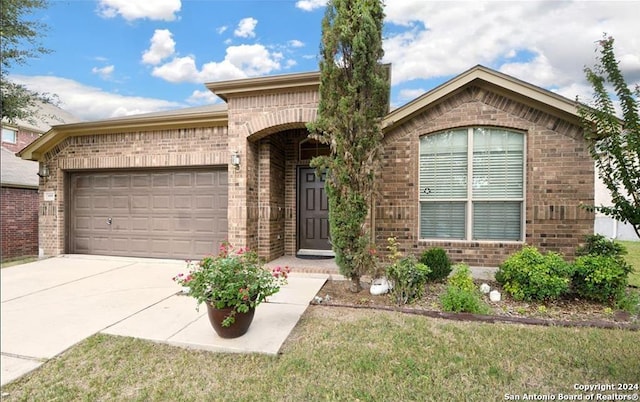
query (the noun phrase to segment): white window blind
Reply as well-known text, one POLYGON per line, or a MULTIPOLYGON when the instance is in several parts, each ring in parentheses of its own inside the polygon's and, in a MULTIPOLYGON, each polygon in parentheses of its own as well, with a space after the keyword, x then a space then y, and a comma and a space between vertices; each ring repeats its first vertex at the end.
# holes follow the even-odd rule
POLYGON ((422 137, 420 144, 420 158, 419 187, 421 203, 420 226, 420 238, 435 238, 464 239, 466 224, 466 201, 468 189, 468 134, 466 129, 448 131, 432 135, 422 137))
POLYGON ((493 201, 489 202, 473 202, 473 240, 511 240, 516 241, 520 239, 521 235, 521 202, 517 201, 493 201))
POLYGON ((421 202, 420 229, 420 238, 427 238, 465 239, 466 216, 466 202, 421 202))
POLYGON ((496 198, 500 199, 511 198, 521 198, 523 187, 523 134, 495 129, 475 128, 474 133, 473 144, 473 198, 496 198))
POLYGON ((420 206, 420 238, 464 239, 469 240, 500 240, 517 241, 522 239, 522 214, 524 198, 524 133, 495 128, 464 128, 423 136, 420 140, 419 192, 420 206))

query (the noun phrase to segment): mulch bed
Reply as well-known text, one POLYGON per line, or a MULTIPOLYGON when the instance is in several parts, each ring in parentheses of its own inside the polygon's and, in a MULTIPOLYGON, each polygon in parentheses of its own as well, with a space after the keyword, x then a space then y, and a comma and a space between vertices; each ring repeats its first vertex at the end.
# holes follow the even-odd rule
POLYGON ((467 313, 450 313, 442 311, 439 299, 447 286, 443 283, 428 283, 424 297, 410 305, 398 306, 389 294, 376 296, 369 294, 369 283, 363 282, 364 291, 353 293, 349 290, 349 281, 328 280, 320 290, 312 303, 327 306, 375 309, 400 312, 460 321, 496 322, 551 326, 578 327, 616 328, 640 331, 640 317, 636 315, 632 316, 626 312, 616 310, 605 305, 569 297, 550 302, 527 302, 513 300, 501 287, 497 282, 487 281, 476 281, 476 286, 486 282, 493 290, 497 290, 502 294, 501 302, 491 302, 487 294, 482 297, 491 310, 490 315, 479 315, 467 313))

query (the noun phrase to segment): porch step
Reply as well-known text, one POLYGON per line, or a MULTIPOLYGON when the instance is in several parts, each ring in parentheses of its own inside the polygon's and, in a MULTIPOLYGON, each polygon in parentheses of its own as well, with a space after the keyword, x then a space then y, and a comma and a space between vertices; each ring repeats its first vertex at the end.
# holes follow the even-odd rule
POLYGON ((338 279, 342 277, 339 273, 339 269, 335 262, 335 258, 312 259, 298 258, 295 256, 283 256, 265 264, 265 268, 272 269, 279 266, 284 267, 286 266, 290 268, 293 273, 312 273, 329 274, 332 279, 338 279))

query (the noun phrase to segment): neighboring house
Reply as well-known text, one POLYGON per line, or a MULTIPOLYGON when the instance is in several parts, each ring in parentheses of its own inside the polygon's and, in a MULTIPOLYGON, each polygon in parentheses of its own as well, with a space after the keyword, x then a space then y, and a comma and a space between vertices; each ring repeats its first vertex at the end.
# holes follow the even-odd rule
POLYGON ((38 238, 38 208, 39 200, 38 193, 39 179, 37 175, 38 171, 38 163, 24 160, 14 155, 51 128, 50 124, 75 122, 79 120, 66 112, 50 104, 40 104, 35 112, 35 116, 32 121, 18 120, 13 124, 2 121, 0 188, 0 259, 4 261, 23 257, 39 255, 38 238))
MULTIPOLYGON (((595 233, 600 234, 612 239, 635 241, 640 241, 631 224, 622 222, 605 215, 600 212, 596 212, 595 221, 595 233)), ((595 206, 612 206, 611 194, 600 178, 596 174, 595 181, 595 206)))
MULTIPOLYGON (((249 246, 269 261, 283 255, 325 254, 329 251, 328 208, 322 177, 318 177, 308 164, 314 156, 329 153, 327 147, 307 138, 305 124, 317 118, 319 73, 315 72, 210 83, 206 86, 227 104, 58 126, 20 152, 21 157, 47 166, 51 175, 40 182, 40 192, 50 192, 47 201, 41 197, 40 241, 46 255, 73 253, 172 258, 196 258, 215 252, 225 238, 237 246, 249 246)), ((525 243, 573 257, 575 248, 594 230, 594 215, 579 207, 594 202, 594 166, 587 150, 574 101, 487 68, 476 66, 384 117, 384 148, 382 166, 378 174, 380 189, 369 222, 380 250, 384 250, 387 237, 395 236, 404 251, 416 253, 433 246, 444 247, 455 260, 474 265, 496 266, 525 243)))

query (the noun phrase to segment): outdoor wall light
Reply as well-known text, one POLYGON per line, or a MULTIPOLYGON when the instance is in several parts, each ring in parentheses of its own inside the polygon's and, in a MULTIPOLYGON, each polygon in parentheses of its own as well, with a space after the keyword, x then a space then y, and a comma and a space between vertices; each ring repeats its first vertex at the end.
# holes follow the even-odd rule
POLYGON ((42 178, 48 178, 50 174, 48 167, 44 164, 43 163, 40 167, 38 172, 37 175, 42 178))
POLYGON ((236 169, 239 168, 240 164, 240 156, 236 150, 231 156, 231 165, 235 167, 236 169))

